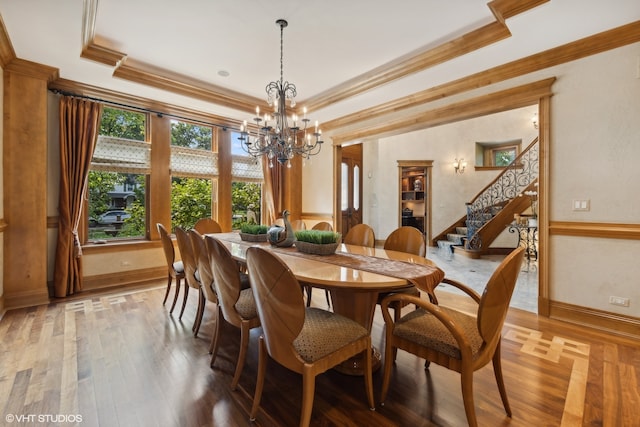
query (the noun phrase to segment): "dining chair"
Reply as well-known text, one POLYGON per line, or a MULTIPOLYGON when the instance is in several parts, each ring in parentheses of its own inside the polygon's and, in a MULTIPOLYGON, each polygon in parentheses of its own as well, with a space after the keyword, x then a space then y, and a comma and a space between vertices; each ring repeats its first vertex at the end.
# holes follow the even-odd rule
MULTIPOLYGON (((194 331, 196 336, 201 325, 207 301, 218 306, 219 300, 217 293, 214 287, 214 276, 203 236, 196 229, 190 229, 187 233, 191 241, 196 267, 195 277, 200 285, 200 288, 204 297, 201 308, 198 312, 199 317, 197 330, 194 331)), ((216 307, 216 315, 215 320, 217 328, 218 320, 216 307)))
MULTIPOLYGON (((421 257, 426 256, 426 248, 424 236, 417 228, 409 226, 401 226, 391 232, 385 241, 383 248, 386 250, 391 250, 408 253, 421 257)), ((393 306, 395 313, 395 318, 399 319, 401 315, 401 309, 407 304, 402 302, 396 302, 393 306)), ((395 292, 400 292, 405 293, 419 297, 420 293, 415 286, 408 289, 395 292)), ((390 293, 379 293, 378 304, 381 304, 382 300, 390 293)), ((437 301, 430 296, 432 302, 437 303, 437 301)))
POLYGON ((290 221, 293 229, 295 231, 306 230, 306 222, 305 224, 304 220, 298 219, 300 220, 296 220, 290 221))
POLYGON ((210 351, 212 355, 210 364, 212 368, 216 358, 222 330, 223 321, 228 323, 240 329, 241 336, 240 349, 236 364, 235 372, 231 384, 231 389, 235 390, 244 366, 250 337, 250 330, 260 326, 260 320, 258 316, 253 291, 249 285, 249 279, 247 275, 241 273, 238 265, 225 245, 218 240, 210 236, 205 236, 204 243, 206 247, 210 268, 213 272, 215 291, 218 297, 218 304, 216 320, 216 328, 211 343, 210 351))
POLYGON ((202 218, 195 222, 194 229, 202 235, 206 234, 215 233, 222 233, 222 228, 218 222, 211 218, 202 218))
MULTIPOLYGON (((175 234, 184 268, 186 281, 190 288, 196 289, 198 296, 198 304, 192 329, 195 337, 197 336, 204 311, 205 296, 198 277, 196 259, 191 239, 187 231, 179 227, 175 227, 175 234)), ((187 299, 186 292, 179 318, 181 319, 184 311, 187 299)))
POLYGON ((343 243, 352 245, 356 245, 370 247, 372 248, 375 247, 375 234, 372 228, 367 224, 362 223, 354 226, 349 229, 343 239, 343 243))
POLYGON ((333 231, 333 227, 332 226, 329 222, 323 221, 318 223, 316 223, 312 228, 312 230, 333 231))
POLYGON ((408 226, 401 226, 390 233, 385 242, 383 247, 384 249, 398 251, 413 254, 417 256, 424 257, 426 254, 426 248, 424 236, 421 231, 414 227, 408 226))
MULTIPOLYGON (((333 228, 331 224, 327 222, 319 222, 312 227, 312 230, 333 231, 333 228)), ((312 294, 312 286, 306 284, 302 284, 307 294, 307 306, 310 306, 311 302, 312 294)), ((325 290, 325 295, 327 306, 331 307, 330 295, 329 290, 325 290)))
MULTIPOLYGON (((182 261, 176 261, 175 256, 175 249, 171 238, 167 230, 161 223, 157 223, 157 228, 160 235, 164 253, 168 269, 168 278, 167 287, 163 301, 163 305, 165 304, 169 294, 172 282, 176 281, 174 298, 169 312, 172 313, 177 301, 181 284, 185 277, 184 267, 182 261)), ((188 285, 185 280, 184 284, 185 288, 184 293, 186 295, 188 291, 188 285)))
POLYGON ((381 401, 383 405, 387 395, 392 368, 395 358, 396 349, 404 350, 426 360, 425 369, 432 362, 460 373, 463 401, 468 424, 472 426, 477 426, 473 394, 473 373, 492 361, 494 373, 505 411, 510 418, 511 412, 503 380, 500 352, 501 332, 524 256, 524 247, 519 247, 510 253, 496 269, 490 278, 481 296, 472 289, 457 281, 445 278, 444 282, 464 292, 478 304, 477 317, 455 309, 433 304, 424 299, 400 293, 388 296, 382 303, 382 311, 385 324, 385 357, 381 401), (389 306, 398 302, 415 304, 421 308, 393 321, 389 312, 389 306))
POLYGON ((278 256, 260 247, 252 247, 247 250, 247 266, 256 301, 258 314, 263 330, 259 340, 259 352, 258 371, 254 399, 251 411, 251 420, 254 420, 261 400, 268 356, 284 367, 303 375, 302 404, 299 426, 308 426, 311 418, 315 389, 315 377, 329 369, 358 354, 364 354, 364 382, 369 408, 374 409, 372 382, 371 338, 366 328, 351 319, 329 311, 313 307, 305 307, 300 285, 291 271, 278 256))

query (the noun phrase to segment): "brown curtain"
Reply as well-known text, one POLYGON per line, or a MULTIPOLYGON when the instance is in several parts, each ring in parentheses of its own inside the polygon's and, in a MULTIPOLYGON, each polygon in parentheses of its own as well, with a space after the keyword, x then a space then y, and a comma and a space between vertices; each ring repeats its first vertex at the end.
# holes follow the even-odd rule
POLYGON ((82 280, 81 245, 78 235, 78 230, 83 204, 83 200, 88 187, 87 179, 90 165, 98 136, 100 119, 102 108, 101 104, 71 97, 61 97, 60 105, 60 180, 58 236, 54 270, 54 297, 63 297, 74 294, 82 289, 82 280))
POLYGON ((280 214, 282 210, 282 197, 281 193, 282 189, 281 180, 282 175, 280 166, 277 162, 273 167, 269 167, 268 159, 264 158, 262 160, 263 173, 265 185, 265 192, 266 218, 269 224, 273 224, 280 214))

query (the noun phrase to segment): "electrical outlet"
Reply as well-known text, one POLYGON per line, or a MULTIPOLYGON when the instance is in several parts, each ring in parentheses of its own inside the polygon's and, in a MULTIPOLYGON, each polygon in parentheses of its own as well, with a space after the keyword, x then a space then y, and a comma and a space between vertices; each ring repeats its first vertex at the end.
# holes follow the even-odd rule
POLYGON ((613 305, 616 305, 625 307, 629 307, 630 302, 629 298, 613 296, 609 296, 609 303, 613 305))

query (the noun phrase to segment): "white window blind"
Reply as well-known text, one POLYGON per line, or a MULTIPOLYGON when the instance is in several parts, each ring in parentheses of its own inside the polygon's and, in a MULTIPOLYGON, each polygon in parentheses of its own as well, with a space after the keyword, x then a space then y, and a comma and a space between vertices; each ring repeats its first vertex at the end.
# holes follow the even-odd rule
POLYGON ((99 136, 97 142, 91 165, 91 170, 114 172, 138 174, 150 174, 150 154, 151 144, 147 142, 107 136, 99 136))
POLYGON ((263 180, 263 172, 261 158, 257 159, 251 156, 236 155, 232 155, 232 176, 235 181, 262 182, 263 180))
POLYGON ((171 145, 171 175, 191 177, 207 177, 218 176, 219 172, 218 167, 218 154, 208 150, 196 149, 174 145, 171 145))

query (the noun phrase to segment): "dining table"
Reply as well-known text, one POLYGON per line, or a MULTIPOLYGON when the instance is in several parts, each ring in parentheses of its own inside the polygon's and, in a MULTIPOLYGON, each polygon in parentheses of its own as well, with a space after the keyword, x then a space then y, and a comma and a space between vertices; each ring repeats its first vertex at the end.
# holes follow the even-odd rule
MULTIPOLYGON (((246 263, 246 252, 249 247, 259 246, 271 251, 283 260, 301 284, 328 290, 330 294, 333 311, 356 321, 371 331, 376 306, 379 294, 407 290, 414 286, 432 297, 434 288, 444 279, 444 272, 432 261, 424 257, 402 252, 354 245, 340 244, 333 255, 317 255, 300 252, 294 246, 286 248, 273 246, 267 242, 242 241, 238 232, 209 234, 224 243, 238 263, 246 263)), ((362 362, 360 358, 353 358, 335 369, 345 374, 362 375, 362 362)), ((373 345, 372 352, 374 370, 381 366, 381 355, 373 345)))

